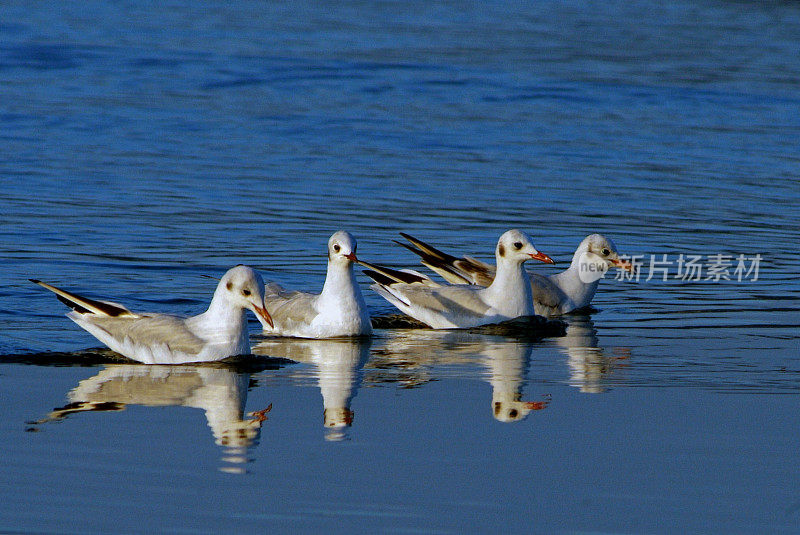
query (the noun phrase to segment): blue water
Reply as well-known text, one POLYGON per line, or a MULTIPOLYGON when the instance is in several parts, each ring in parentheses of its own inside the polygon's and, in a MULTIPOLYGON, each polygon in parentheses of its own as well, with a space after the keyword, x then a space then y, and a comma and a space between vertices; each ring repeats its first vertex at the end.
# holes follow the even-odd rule
MULTIPOLYGON (((800 4, 788 1, 563 2, 287 3, 86 2, 45 5, 6 1, 0 9, 0 344, 0 531, 40 533, 395 532, 404 533, 575 533, 800 532, 800 461, 797 453, 800 389, 800 260, 800 91, 800 4), (354 233, 363 259, 422 269, 408 252, 390 242, 403 230, 453 252, 490 260, 496 237, 511 227, 523 228, 558 265, 530 267, 546 274, 565 268, 582 237, 600 231, 646 263, 640 280, 602 280, 592 314, 567 317, 567 336, 535 341, 481 334, 379 328, 367 343, 262 342, 252 319, 256 357, 226 366, 150 367, 118 363, 67 318, 61 304, 26 279, 36 278, 142 310, 195 314, 207 303, 217 276, 236 263, 247 263, 285 286, 318 291, 324 278, 326 239, 338 228, 354 233), (758 279, 685 281, 675 277, 678 255, 762 255, 758 279), (647 279, 650 255, 670 260, 669 280, 647 279), (263 423, 246 413, 272 407, 263 423)), ((393 312, 360 278, 375 316, 393 312)))

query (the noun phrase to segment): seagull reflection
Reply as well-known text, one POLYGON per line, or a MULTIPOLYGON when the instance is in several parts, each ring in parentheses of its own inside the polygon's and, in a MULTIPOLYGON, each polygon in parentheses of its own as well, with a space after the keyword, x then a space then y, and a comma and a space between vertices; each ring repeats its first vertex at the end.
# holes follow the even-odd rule
POLYGON ((494 417, 498 420, 504 422, 513 422, 525 419, 531 411, 544 409, 550 400, 532 402, 521 400, 521 393, 532 350, 532 344, 520 342, 514 343, 506 341, 489 345, 483 351, 483 362, 489 373, 490 383, 492 387, 492 404, 494 417))
POLYGON ((79 412, 124 410, 127 405, 138 405, 154 407, 167 406, 181 406, 203 409, 216 443, 224 449, 223 462, 228 463, 219 470, 235 473, 244 473, 243 464, 248 462, 248 448, 257 444, 262 424, 271 407, 244 416, 244 410, 250 378, 250 373, 240 373, 230 368, 214 366, 119 364, 111 364, 96 375, 82 381, 68 393, 68 404, 51 412, 46 418, 32 423, 39 424, 61 419, 79 412))
POLYGON ((566 335, 562 337, 553 339, 554 344, 560 347, 567 356, 570 373, 569 384, 580 389, 583 393, 604 393, 608 388, 608 377, 619 366, 619 362, 625 360, 630 357, 630 350, 626 348, 613 348, 617 354, 609 356, 604 349, 599 347, 599 342, 594 324, 590 316, 581 314, 561 316, 567 322, 566 335))
POLYGON ((264 338, 252 348, 253 354, 288 359, 296 362, 315 365, 317 373, 319 386, 323 400, 323 419, 326 430, 326 440, 337 441, 347 439, 346 429, 352 426, 354 415, 350 405, 356 393, 361 371, 369 356, 370 339, 364 338, 314 339, 264 338))
POLYGON ((472 333, 467 331, 442 331, 416 329, 389 331, 385 344, 374 352, 376 356, 369 364, 367 379, 371 382, 392 382, 391 371, 397 372, 395 381, 405 386, 416 386, 430 380, 433 375, 430 370, 435 366, 472 365, 479 363, 486 369, 486 377, 492 388, 491 408, 493 417, 502 422, 516 422, 525 419, 531 411, 544 409, 549 403, 549 398, 534 402, 522 400, 522 392, 533 346, 531 342, 507 337, 472 333), (408 377, 413 374, 418 378, 408 377))

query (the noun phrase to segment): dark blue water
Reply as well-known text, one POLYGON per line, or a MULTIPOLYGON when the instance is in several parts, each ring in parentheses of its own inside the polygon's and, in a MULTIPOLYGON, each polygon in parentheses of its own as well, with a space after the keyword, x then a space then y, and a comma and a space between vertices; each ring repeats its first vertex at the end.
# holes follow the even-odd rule
MULTIPOLYGON (((164 3, 4 3, 0 10, 0 343, 0 531, 78 533, 319 532, 528 533, 799 532, 800 260, 800 91, 800 6, 795 2, 564 2, 541 3, 164 3), (565 268, 581 238, 595 231, 613 237, 622 253, 643 256, 641 280, 603 280, 591 316, 569 316, 567 336, 536 341, 489 335, 380 329, 369 343, 263 342, 256 359, 228 366, 150 367, 115 363, 88 334, 63 317, 64 307, 26 279, 37 278, 143 310, 197 314, 213 292, 212 277, 241 262, 288 286, 318 291, 324 278, 326 240, 338 228, 354 233, 363 259, 414 267, 415 258, 390 242, 403 230, 454 252, 489 260, 497 236, 511 227, 524 228, 558 265, 533 267, 544 274, 565 268), (730 280, 682 280, 675 269, 678 255, 730 255, 730 280), (736 257, 762 255, 758 276, 735 280, 736 257), (670 260, 668 280, 649 276, 650 255, 670 260), (264 422, 247 414, 271 406, 264 422)), ((378 316, 392 311, 363 281, 369 306, 378 316)))

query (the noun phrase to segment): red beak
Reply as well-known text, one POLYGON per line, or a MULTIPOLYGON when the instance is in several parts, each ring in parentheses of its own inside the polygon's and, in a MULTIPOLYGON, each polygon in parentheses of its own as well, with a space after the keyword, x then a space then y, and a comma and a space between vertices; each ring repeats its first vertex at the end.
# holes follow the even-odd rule
POLYGON ((274 327, 273 320, 268 312, 265 307, 261 307, 254 305, 254 309, 255 313, 261 317, 271 328, 274 327))
POLYGON ((353 252, 350 253, 343 256, 353 262, 358 262, 358 260, 355 253, 353 252))
POLYGON ((547 263, 552 264, 556 263, 549 257, 549 256, 543 253, 539 252, 535 253, 537 254, 530 254, 531 258, 537 260, 547 263))

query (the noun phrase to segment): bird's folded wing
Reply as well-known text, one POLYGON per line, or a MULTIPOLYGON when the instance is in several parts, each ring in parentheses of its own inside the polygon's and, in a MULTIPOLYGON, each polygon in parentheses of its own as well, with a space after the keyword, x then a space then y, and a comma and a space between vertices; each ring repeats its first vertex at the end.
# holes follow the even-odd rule
POLYGON ((464 256, 454 262, 453 266, 461 275, 472 283, 480 286, 487 287, 494 281, 496 271, 496 267, 468 256, 464 256))
POLYGON ((468 277, 460 272, 455 265, 460 259, 451 255, 447 254, 424 242, 405 233, 399 233, 411 243, 409 244, 394 240, 395 243, 405 248, 418 255, 421 259, 421 263, 429 268, 441 276, 447 281, 453 284, 471 284, 472 280, 468 277))
POLYGON ((266 307, 276 324, 287 326, 287 324, 310 324, 319 313, 315 305, 318 295, 297 291, 287 291, 275 283, 270 283, 265 286, 265 301, 266 307))
POLYGON ((204 340, 191 331, 188 327, 184 318, 161 314, 155 314, 136 318, 124 317, 109 317, 87 316, 84 320, 102 329, 115 339, 123 341, 127 338, 132 344, 147 347, 152 347, 165 345, 173 352, 178 352, 193 355, 200 353, 207 343, 213 343, 215 340, 204 340))
POLYGON ((56 287, 37 279, 30 279, 30 281, 43 287, 51 291, 56 294, 57 299, 80 314, 96 314, 100 316, 120 317, 125 316, 137 317, 137 315, 133 313, 124 306, 114 302, 93 300, 56 287))
POLYGON ((428 277, 416 271, 408 269, 403 269, 399 270, 359 260, 358 263, 363 266, 369 268, 363 273, 382 285, 405 284, 412 285, 439 286, 428 277))
POLYGON ((531 283, 533 300, 538 305, 544 307, 549 307, 554 314, 559 312, 561 305, 569 299, 560 288, 547 277, 534 273, 529 273, 531 283))
POLYGON ((418 285, 395 285, 391 289, 401 294, 405 301, 409 302, 413 308, 424 309, 439 313, 446 317, 451 318, 483 316, 491 308, 480 298, 476 288, 464 286, 430 287, 418 285))

